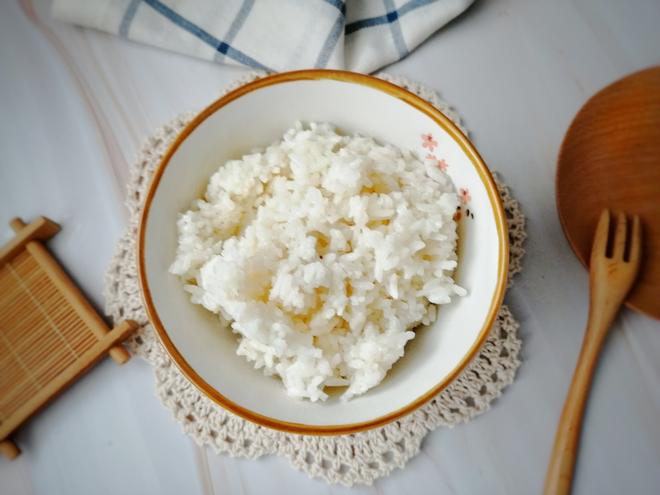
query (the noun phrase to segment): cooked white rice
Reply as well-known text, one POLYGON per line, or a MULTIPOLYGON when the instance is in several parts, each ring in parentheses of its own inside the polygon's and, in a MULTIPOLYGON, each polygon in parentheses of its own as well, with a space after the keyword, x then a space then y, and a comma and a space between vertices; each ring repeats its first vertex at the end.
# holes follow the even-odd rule
POLYGON ((459 203, 451 179, 431 162, 423 163, 410 152, 379 144, 369 137, 340 135, 331 124, 295 124, 278 143, 222 165, 210 180, 204 199, 198 199, 178 220, 179 243, 176 259, 169 270, 182 278, 193 302, 219 315, 239 337, 237 352, 267 374, 280 376, 290 397, 326 400, 325 386, 348 385, 342 397, 347 400, 377 385, 404 352, 405 343, 414 337, 413 327, 433 322, 436 316, 436 304, 448 303, 452 295, 466 293, 450 276, 456 265, 456 227, 453 217, 459 203))

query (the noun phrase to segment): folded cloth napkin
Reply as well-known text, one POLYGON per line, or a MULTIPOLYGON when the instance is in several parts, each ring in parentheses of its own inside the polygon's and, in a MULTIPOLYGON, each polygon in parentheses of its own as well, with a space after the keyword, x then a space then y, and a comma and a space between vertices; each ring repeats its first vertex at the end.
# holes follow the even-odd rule
POLYGON ((368 73, 401 59, 437 30, 468 8, 472 0, 209 0, 54 0, 52 11, 57 19, 113 33, 129 39, 209 60, 271 71, 280 71, 312 67, 345 69, 368 73))

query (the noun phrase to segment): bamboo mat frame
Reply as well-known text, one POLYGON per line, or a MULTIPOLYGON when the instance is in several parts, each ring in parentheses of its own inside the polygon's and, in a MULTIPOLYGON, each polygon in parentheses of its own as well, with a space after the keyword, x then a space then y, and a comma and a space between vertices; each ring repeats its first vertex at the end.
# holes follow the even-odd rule
POLYGON ((107 353, 118 365, 126 362, 131 356, 120 343, 138 327, 134 321, 126 320, 111 330, 42 243, 56 234, 60 229, 59 225, 45 217, 40 217, 28 225, 17 218, 9 222, 16 236, 0 249, 0 452, 8 459, 14 459, 21 452, 10 437, 19 427, 107 353))

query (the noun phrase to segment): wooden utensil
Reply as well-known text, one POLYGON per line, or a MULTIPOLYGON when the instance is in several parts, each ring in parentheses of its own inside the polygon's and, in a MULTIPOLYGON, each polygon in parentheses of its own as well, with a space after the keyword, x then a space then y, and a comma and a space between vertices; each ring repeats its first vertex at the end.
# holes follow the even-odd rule
POLYGON ((137 328, 137 323, 127 320, 110 330, 104 322, 41 242, 55 235, 59 230, 59 226, 47 218, 41 217, 28 225, 15 218, 10 224, 16 233, 14 239, 0 249, 0 453, 11 460, 21 452, 9 436, 24 422, 103 356, 107 352, 116 363, 123 364, 131 357, 120 343, 137 328))
POLYGON ((570 493, 584 409, 597 360, 611 324, 637 276, 641 259, 641 228, 639 216, 634 217, 630 234, 628 234, 626 216, 622 213, 618 213, 614 237, 610 236, 610 210, 603 210, 594 237, 590 260, 590 300, 588 321, 582 347, 557 430, 546 479, 544 493, 548 495, 561 495, 570 493))
POLYGON ((644 265, 639 279, 627 299, 628 306, 660 320, 660 66, 630 75, 605 88, 589 100, 576 116, 567 133, 560 152, 556 181, 557 206, 562 226, 571 246, 582 263, 586 266, 591 242, 591 229, 604 207, 639 215, 644 223, 644 265))

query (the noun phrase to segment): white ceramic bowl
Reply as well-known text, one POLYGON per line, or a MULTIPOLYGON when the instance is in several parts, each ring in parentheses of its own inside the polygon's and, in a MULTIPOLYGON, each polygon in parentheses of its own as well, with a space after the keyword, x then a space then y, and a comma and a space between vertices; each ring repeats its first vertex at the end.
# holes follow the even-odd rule
POLYGON ((490 173, 471 143, 446 117, 423 100, 397 86, 369 76, 345 72, 312 70, 279 74, 258 80, 234 91, 207 107, 184 129, 163 158, 148 192, 140 227, 138 253, 140 281, 148 315, 169 354, 182 371, 196 386, 220 405, 253 422, 285 431, 315 434, 344 434, 383 425, 417 408, 449 384, 477 353, 494 321, 505 291, 508 260, 508 235, 501 202, 490 173), (394 365, 383 382, 363 395, 343 404, 335 395, 322 404, 288 398, 279 379, 265 376, 236 354, 236 338, 230 331, 220 328, 214 315, 191 303, 178 278, 167 272, 174 258, 177 240, 176 215, 188 209, 192 200, 202 195, 210 175, 226 160, 236 159, 252 149, 272 144, 295 120, 331 122, 347 133, 361 133, 400 147, 411 149, 424 156, 430 153, 447 164, 447 170, 464 201, 459 222, 459 254, 458 283, 470 293, 441 308, 438 319, 431 327, 418 329, 416 338, 407 345, 405 356, 394 365))

